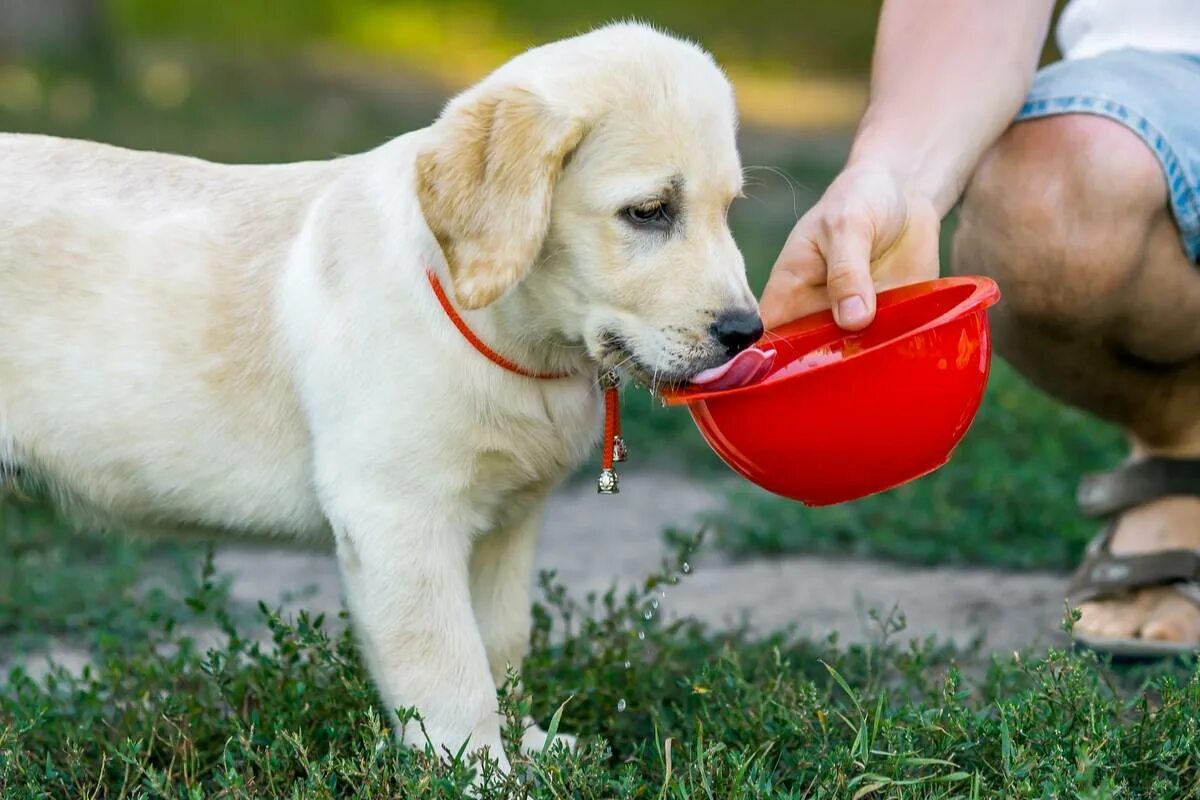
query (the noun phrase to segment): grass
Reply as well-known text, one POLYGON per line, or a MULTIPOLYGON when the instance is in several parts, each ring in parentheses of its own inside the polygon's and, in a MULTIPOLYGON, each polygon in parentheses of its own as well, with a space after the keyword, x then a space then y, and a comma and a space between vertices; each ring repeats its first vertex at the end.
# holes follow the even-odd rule
POLYGON ((476 767, 487 777, 479 796, 494 798, 1044 798, 1193 798, 1200 789, 1199 677, 1192 664, 1118 672, 1092 658, 1053 652, 1041 659, 1007 655, 987 662, 924 642, 903 642, 902 619, 881 619, 877 642, 863 647, 709 631, 696 622, 646 622, 647 601, 681 577, 676 564, 653 576, 639 590, 576 601, 546 575, 519 697, 510 685, 501 694, 511 736, 524 712, 559 730, 586 733, 575 755, 555 746, 543 755, 518 759, 511 777, 493 776, 488 766, 449 754, 395 747, 343 621, 300 616, 288 621, 263 607, 256 622, 239 624, 211 570, 201 572, 185 602, 189 623, 133 602, 143 628, 137 637, 100 643, 96 663, 77 676, 61 670, 40 682, 14 669, 0 697, 0 796, 7 798, 219 797, 223 798, 382 797, 458 798, 476 767), (182 632, 200 623, 220 631, 216 645, 204 651, 182 632))
POLYGON ((81 641, 92 631, 114 639, 133 638, 141 629, 144 614, 177 615, 183 611, 178 592, 170 593, 164 585, 191 575, 194 551, 116 537, 77 536, 65 529, 44 506, 0 500, 0 665, 6 654, 25 652, 44 643, 49 636, 81 641))

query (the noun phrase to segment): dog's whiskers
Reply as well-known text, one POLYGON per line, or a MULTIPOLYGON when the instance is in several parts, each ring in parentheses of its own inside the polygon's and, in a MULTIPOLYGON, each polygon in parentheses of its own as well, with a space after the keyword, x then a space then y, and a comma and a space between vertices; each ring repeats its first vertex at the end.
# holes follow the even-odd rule
POLYGON ((798 208, 798 197, 797 188, 803 188, 807 190, 811 190, 811 188, 795 180, 785 171, 777 167, 766 165, 747 165, 743 170, 744 174, 752 170, 763 170, 776 175, 782 178, 788 186, 792 194, 793 206, 793 215, 798 219, 800 215, 798 208))
POLYGON ((625 357, 615 364, 607 368, 602 368, 598 374, 596 380, 592 383, 593 388, 599 388, 601 380, 601 374, 608 369, 616 370, 620 370, 627 364, 634 360, 634 356, 631 354, 626 354, 625 357))
POLYGON ((763 338, 769 342, 772 343, 780 342, 784 341, 784 338, 770 331, 764 331, 763 338))

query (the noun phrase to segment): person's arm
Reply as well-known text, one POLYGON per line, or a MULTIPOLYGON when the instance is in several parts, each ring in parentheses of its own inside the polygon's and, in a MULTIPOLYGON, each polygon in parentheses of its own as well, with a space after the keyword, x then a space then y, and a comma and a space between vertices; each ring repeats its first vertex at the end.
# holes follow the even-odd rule
POLYGON ((873 60, 870 99, 854 139, 847 164, 817 204, 796 224, 774 267, 762 300, 762 314, 769 327, 832 305, 840 326, 860 330, 874 318, 876 288, 935 277, 938 272, 937 246, 940 221, 957 200, 982 153, 1010 124, 1030 84, 1053 10, 1054 0, 886 0, 882 9, 873 60))

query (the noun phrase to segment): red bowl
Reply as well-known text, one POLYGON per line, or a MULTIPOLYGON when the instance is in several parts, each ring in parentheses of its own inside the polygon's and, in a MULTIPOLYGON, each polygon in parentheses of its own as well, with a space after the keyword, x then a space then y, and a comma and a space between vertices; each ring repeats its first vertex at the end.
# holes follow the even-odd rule
POLYGON ((736 472, 767 490, 812 506, 832 505, 878 493, 930 473, 945 464, 970 425, 980 405, 989 370, 991 350, 986 310, 1000 298, 996 283, 985 277, 958 277, 920 283, 880 293, 875 321, 864 331, 849 334, 836 326, 829 311, 809 316, 768 332, 762 343, 778 350, 773 366, 764 378, 748 386, 716 392, 687 387, 665 395, 667 405, 686 404, 708 444, 736 472))

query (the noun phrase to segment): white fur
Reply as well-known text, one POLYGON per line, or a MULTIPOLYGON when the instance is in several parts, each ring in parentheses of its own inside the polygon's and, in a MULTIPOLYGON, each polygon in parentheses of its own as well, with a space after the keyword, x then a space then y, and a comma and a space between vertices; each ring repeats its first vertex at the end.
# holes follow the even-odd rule
POLYGON ((527 644, 530 576, 539 517, 549 489, 589 453, 600 430, 596 367, 635 357, 637 378, 686 373, 718 363, 708 331, 715 312, 753 306, 740 257, 724 222, 724 208, 740 187, 732 96, 725 79, 703 51, 639 25, 619 25, 529 51, 453 101, 439 122, 362 154, 326 162, 238 167, 41 136, 0 135, 0 461, 39 477, 69 509, 89 523, 335 542, 348 601, 369 667, 387 707, 417 706, 433 743, 453 751, 466 740, 503 758, 495 693, 507 664, 519 665, 527 644), (418 154, 442 146, 454 111, 513 85, 533 93, 551 110, 587 125, 554 190, 550 225, 536 265, 494 304, 462 315, 492 347, 533 369, 578 371, 573 378, 536 381, 505 372, 481 357, 450 324, 425 281, 428 266, 451 288, 446 262, 417 201, 414 170, 418 154), (686 178, 689 211, 683 234, 655 243, 631 232, 610 207, 674 174, 686 178), (627 351, 606 351, 603 331, 620 334, 627 351))

